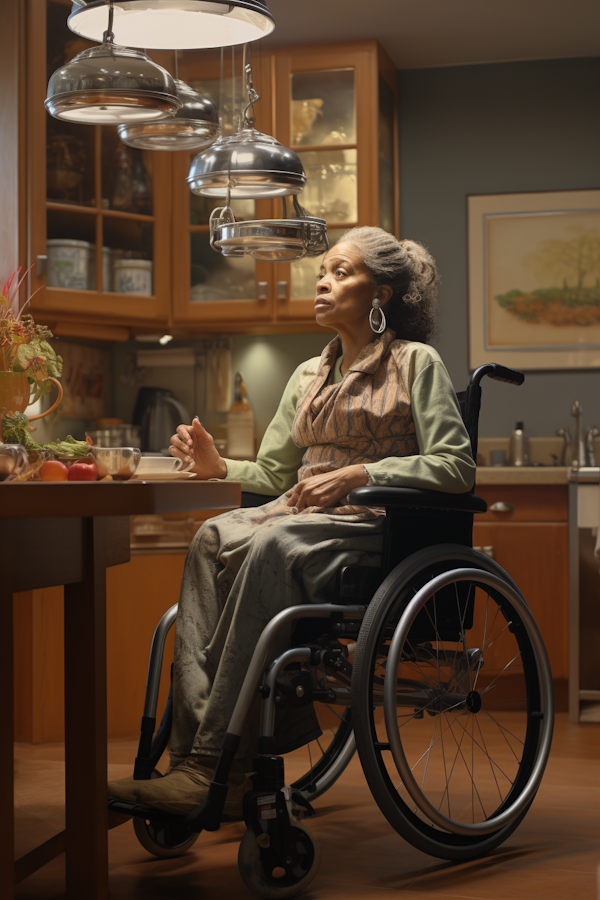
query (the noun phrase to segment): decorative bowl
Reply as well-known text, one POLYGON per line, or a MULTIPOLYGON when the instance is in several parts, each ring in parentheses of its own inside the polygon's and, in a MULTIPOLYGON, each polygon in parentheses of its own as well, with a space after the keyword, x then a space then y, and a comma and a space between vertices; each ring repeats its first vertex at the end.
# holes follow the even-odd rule
POLYGON ((90 451, 95 460, 98 471, 98 477, 101 478, 111 475, 112 479, 121 481, 130 479, 137 469, 141 456, 141 452, 139 449, 130 447, 106 448, 95 447, 90 451))

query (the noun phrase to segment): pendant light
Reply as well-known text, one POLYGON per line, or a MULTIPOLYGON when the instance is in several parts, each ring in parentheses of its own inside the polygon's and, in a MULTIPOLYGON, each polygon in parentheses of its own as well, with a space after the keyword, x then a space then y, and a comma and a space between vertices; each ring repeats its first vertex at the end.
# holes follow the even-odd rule
MULTIPOLYGON (((161 49, 185 49, 214 48, 251 42, 267 36, 275 29, 274 19, 263 0, 114 0, 115 11, 114 30, 117 43, 131 47, 161 49)), ((78 35, 96 41, 100 40, 103 32, 108 0, 73 0, 72 11, 68 18, 69 28, 78 35)))
POLYGON ((296 218, 287 218, 286 198, 282 197, 283 207, 283 218, 236 222, 235 217, 229 205, 229 198, 225 207, 214 210, 210 218, 210 243, 212 248, 226 257, 239 257, 247 255, 259 260, 274 262, 289 262, 308 257, 316 257, 326 252, 329 246, 325 219, 310 216, 294 196, 293 201, 296 218))
POLYGON ((79 54, 71 61, 53 73, 49 82, 45 107, 55 118, 83 124, 114 124, 166 118, 173 115, 183 104, 177 95, 173 78, 165 69, 152 62, 144 52, 115 44, 112 28, 113 6, 103 4, 105 17, 108 10, 108 27, 102 36, 102 43, 79 54))
POLYGON ((176 78, 175 85, 177 96, 182 102, 182 106, 172 118, 119 125, 118 130, 119 136, 124 143, 136 148, 168 151, 189 150, 205 148, 214 143, 221 133, 216 105, 207 97, 195 91, 184 82, 176 78))
POLYGON ((187 181, 191 192, 208 196, 260 199, 287 196, 301 192, 306 182, 306 176, 300 159, 296 153, 280 144, 276 139, 255 129, 254 104, 261 98, 253 88, 251 67, 248 63, 244 68, 249 102, 243 111, 243 128, 234 135, 220 138, 208 149, 198 154, 192 162, 187 181))

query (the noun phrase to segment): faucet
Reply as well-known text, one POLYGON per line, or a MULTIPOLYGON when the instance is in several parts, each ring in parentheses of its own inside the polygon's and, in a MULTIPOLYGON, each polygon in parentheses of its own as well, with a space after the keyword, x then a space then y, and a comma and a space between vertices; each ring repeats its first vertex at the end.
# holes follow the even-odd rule
POLYGON ((582 408, 579 401, 575 401, 572 406, 571 414, 575 419, 575 431, 572 452, 571 467, 577 469, 586 465, 586 453, 581 420, 582 414, 582 408))
POLYGON ((593 426, 587 430, 586 443, 588 463, 589 467, 597 467, 594 444, 594 439, 600 435, 600 430, 594 426, 593 426))
POLYGON ((571 447, 572 441, 570 430, 567 428, 558 428, 555 433, 558 437, 563 437, 563 445, 560 466, 568 467, 571 465, 572 457, 571 447))

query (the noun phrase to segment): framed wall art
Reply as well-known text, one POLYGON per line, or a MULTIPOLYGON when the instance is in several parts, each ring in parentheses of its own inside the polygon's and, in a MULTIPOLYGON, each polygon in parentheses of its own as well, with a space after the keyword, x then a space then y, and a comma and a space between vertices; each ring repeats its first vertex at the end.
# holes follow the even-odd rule
POLYGON ((600 367, 600 190, 594 190, 482 195, 468 195, 469 328, 470 368, 493 361, 521 369, 561 369, 600 367))

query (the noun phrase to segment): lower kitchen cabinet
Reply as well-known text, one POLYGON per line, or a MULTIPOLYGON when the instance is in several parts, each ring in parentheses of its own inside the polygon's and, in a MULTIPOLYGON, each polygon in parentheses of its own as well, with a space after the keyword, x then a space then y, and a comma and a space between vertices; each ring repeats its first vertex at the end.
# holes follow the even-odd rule
POLYGON ((538 624, 548 652, 554 680, 557 709, 567 711, 568 669, 568 550, 567 486, 505 486, 497 487, 487 486, 478 487, 476 493, 488 502, 488 513, 475 518, 473 543, 494 559, 513 579, 524 596, 538 624))

